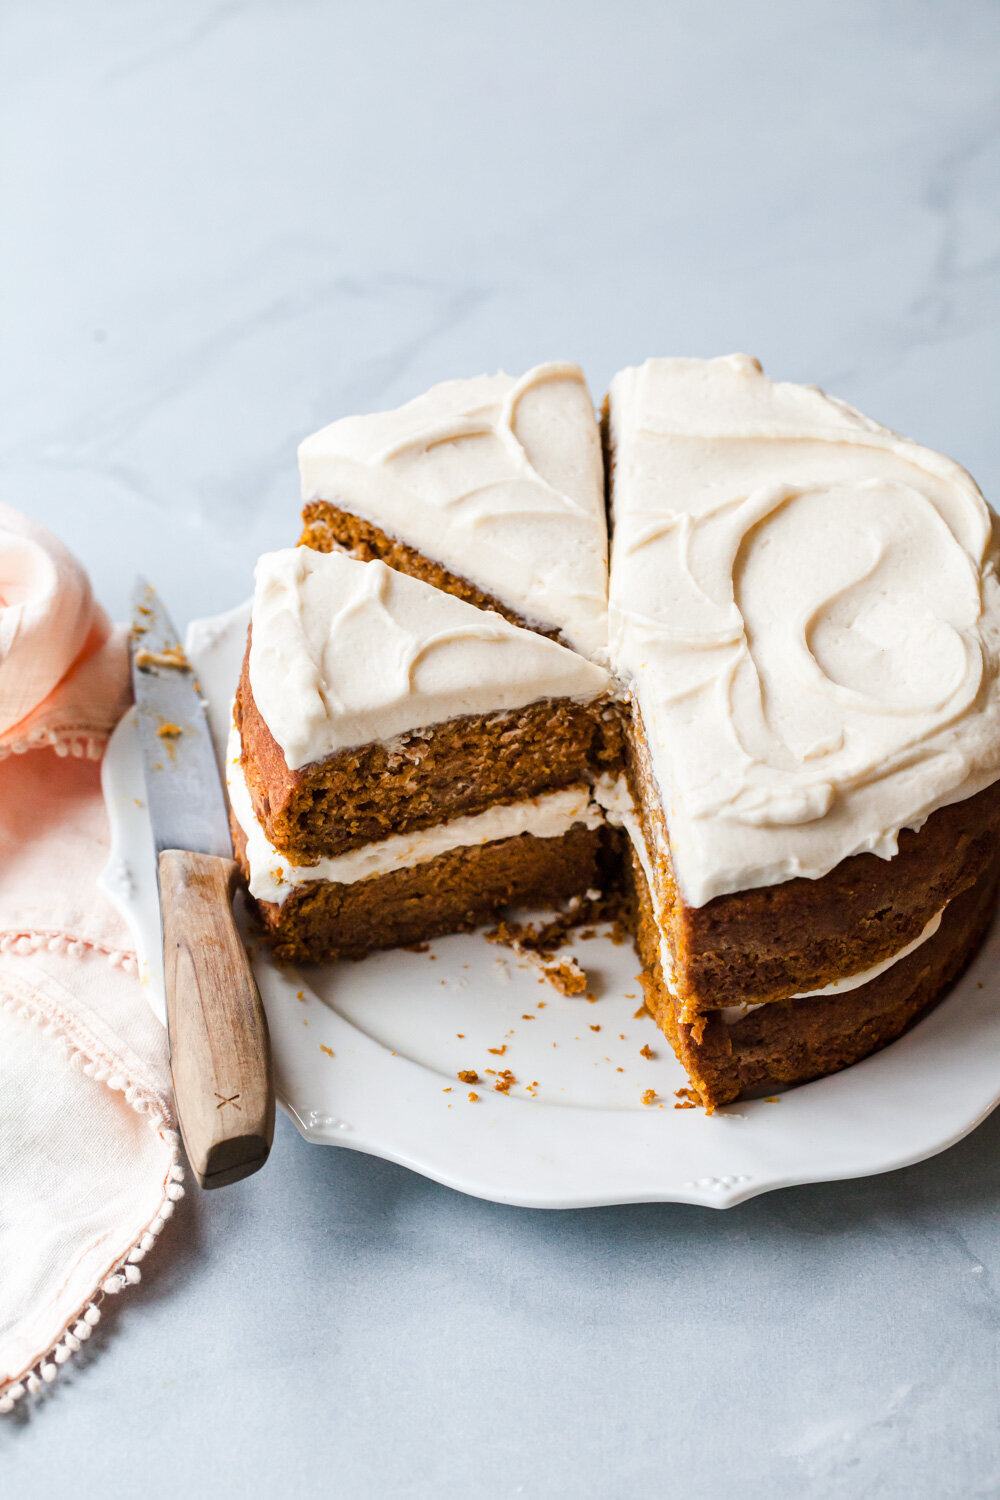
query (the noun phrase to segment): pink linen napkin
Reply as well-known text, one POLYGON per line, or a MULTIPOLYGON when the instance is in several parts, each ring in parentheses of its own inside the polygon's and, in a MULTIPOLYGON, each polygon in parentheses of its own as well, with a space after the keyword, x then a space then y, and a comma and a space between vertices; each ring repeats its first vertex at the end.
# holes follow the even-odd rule
POLYGON ((111 627, 79 565, 53 535, 15 511, 0 505, 0 1413, 51 1380, 99 1320, 102 1300, 140 1279, 139 1265, 183 1191, 165 1035, 142 994, 129 933, 95 884, 109 852, 99 764, 108 736, 130 700, 125 633, 111 627))

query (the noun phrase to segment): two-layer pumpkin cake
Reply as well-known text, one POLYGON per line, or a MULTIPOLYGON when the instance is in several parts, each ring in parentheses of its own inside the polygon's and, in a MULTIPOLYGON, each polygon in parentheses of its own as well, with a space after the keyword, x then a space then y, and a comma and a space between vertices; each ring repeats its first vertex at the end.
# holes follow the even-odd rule
POLYGON ((771 383, 751 358, 653 360, 615 376, 605 408, 604 455, 582 373, 570 364, 445 384, 393 412, 336 421, 301 447, 306 546, 262 558, 237 709, 229 778, 238 848, 267 933, 281 954, 301 960, 354 955, 473 925, 503 907, 549 905, 617 886, 635 932, 648 1004, 708 1109, 758 1089, 806 1081, 851 1064, 894 1038, 938 1000, 972 955, 993 914, 1000 863, 1000 614, 995 519, 966 471, 809 387, 771 383))
POLYGON ((597 663, 607 647, 607 540, 600 437, 594 407, 577 366, 545 365, 518 380, 502 375, 446 383, 394 412, 344 419, 303 443, 301 453, 307 545, 263 557, 258 566, 250 638, 237 700, 230 783, 237 844, 266 929, 280 954, 297 960, 354 956, 476 925, 504 907, 549 905, 606 884, 613 841, 591 787, 620 760, 621 724, 608 673, 597 663))
POLYGON ((602 885, 603 816, 591 793, 592 784, 619 755, 618 721, 609 699, 610 680, 604 669, 560 644, 384 565, 299 547, 263 556, 258 564, 250 637, 237 698, 228 778, 236 844, 267 931, 283 958, 302 960, 361 956, 372 949, 419 943, 435 935, 477 925, 502 907, 549 904, 602 885))

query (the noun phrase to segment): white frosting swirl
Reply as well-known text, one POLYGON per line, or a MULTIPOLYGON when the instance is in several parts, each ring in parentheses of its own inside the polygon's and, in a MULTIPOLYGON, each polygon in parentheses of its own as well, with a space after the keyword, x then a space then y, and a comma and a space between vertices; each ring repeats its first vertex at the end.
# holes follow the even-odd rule
POLYGON ((291 769, 318 761, 340 750, 424 728, 458 716, 513 710, 546 698, 592 699, 609 689, 607 672, 564 646, 377 562, 362 562, 340 552, 325 554, 300 547, 263 555, 256 566, 249 673, 255 703, 291 769))
POLYGON ((443 383, 393 411, 343 418, 304 440, 299 450, 303 500, 324 500, 375 525, 488 592, 530 624, 558 629, 565 640, 589 657, 604 659, 607 641, 607 555, 602 462, 594 408, 579 366, 550 362, 516 379, 503 373, 443 383))
POLYGON ((687 902, 698 907, 717 895, 801 876, 818 878, 858 851, 895 854, 900 828, 918 826, 938 807, 973 794, 1000 777, 1000 602, 991 514, 970 476, 955 463, 900 437, 813 388, 770 382, 752 358, 737 356, 713 360, 656 359, 614 377, 609 413, 616 462, 610 622, 612 657, 640 708, 652 767, 666 807, 675 875, 687 902))

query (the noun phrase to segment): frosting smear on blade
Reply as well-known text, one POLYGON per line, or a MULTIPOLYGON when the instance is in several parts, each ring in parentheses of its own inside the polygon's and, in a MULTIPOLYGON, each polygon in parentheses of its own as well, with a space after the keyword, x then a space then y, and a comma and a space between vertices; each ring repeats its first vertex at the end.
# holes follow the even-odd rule
POLYGON ((889 431, 813 388, 770 382, 752 358, 734 356, 715 360, 660 359, 616 375, 609 397, 609 432, 615 467, 610 622, 612 663, 629 683, 667 815, 675 877, 688 904, 697 907, 722 894, 804 876, 816 879, 859 851, 892 856, 900 829, 919 826, 935 809, 975 793, 1000 777, 1000 598, 992 517, 973 481, 960 466, 889 431))
POLYGON ((302 546, 264 555, 257 564, 248 670, 254 701, 292 770, 345 749, 470 714, 484 714, 520 708, 551 696, 587 701, 608 690, 609 678, 602 668, 553 641, 373 561, 363 563, 342 553, 319 553, 302 546))
POLYGON ((304 502, 320 500, 358 516, 484 589, 530 624, 557 629, 564 640, 587 656, 603 659, 607 634, 607 549, 602 458, 594 408, 580 368, 572 364, 550 362, 516 379, 503 373, 443 383, 393 411, 341 419, 302 442, 299 457, 304 502))

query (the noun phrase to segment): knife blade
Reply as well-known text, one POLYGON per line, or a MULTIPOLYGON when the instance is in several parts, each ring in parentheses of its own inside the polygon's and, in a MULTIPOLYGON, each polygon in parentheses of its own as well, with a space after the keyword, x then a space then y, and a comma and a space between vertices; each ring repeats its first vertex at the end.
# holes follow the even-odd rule
POLYGON ((195 679, 171 622, 152 586, 138 579, 133 597, 132 674, 139 738, 146 775, 147 795, 157 857, 163 849, 181 849, 232 858, 232 846, 227 810, 208 724, 195 679))
POLYGON ((133 595, 131 662, 139 740, 157 861, 163 936, 165 995, 172 1070, 179 1123, 192 1170, 203 1187, 223 1186, 257 1171, 267 1158, 273 1134, 274 1096, 266 1018, 231 906, 241 876, 233 855, 226 804, 207 719, 196 681, 165 607, 152 586, 140 578, 133 595))

